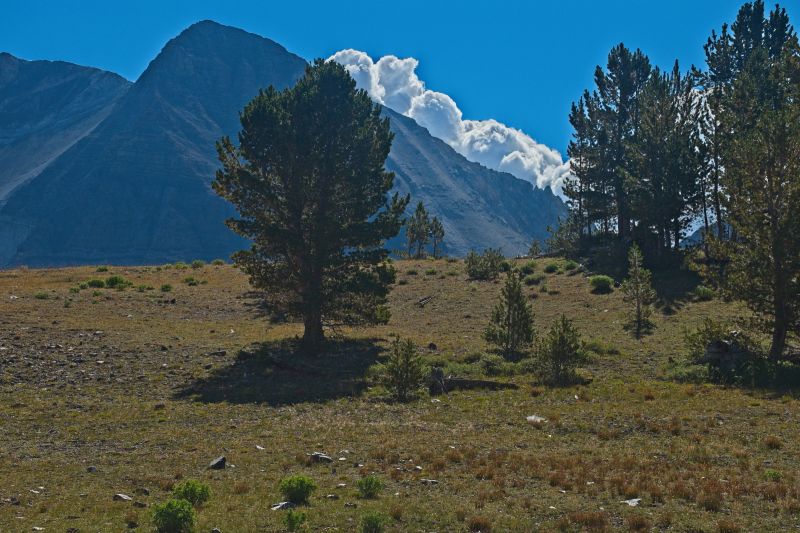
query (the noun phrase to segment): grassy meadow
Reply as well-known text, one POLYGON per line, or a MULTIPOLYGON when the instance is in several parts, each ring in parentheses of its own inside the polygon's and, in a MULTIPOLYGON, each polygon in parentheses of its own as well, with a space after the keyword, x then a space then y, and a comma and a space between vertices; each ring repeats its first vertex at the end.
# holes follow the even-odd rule
POLYGON ((771 531, 800 528, 800 400, 792 393, 673 382, 667 378, 672 363, 684 357, 683 333, 706 317, 723 318, 745 313, 739 305, 691 297, 692 279, 686 273, 655 281, 661 297, 651 333, 637 340, 626 327, 627 307, 619 291, 594 295, 584 274, 565 270, 564 260, 538 259, 535 272, 544 278, 524 289, 531 299, 540 333, 562 313, 572 318, 592 352, 593 361, 580 371, 588 384, 564 388, 541 387, 521 364, 493 364, 482 336, 502 283, 469 281, 459 260, 397 261, 398 281, 390 297, 391 321, 385 326, 335 331, 329 354, 315 358, 291 357, 292 339, 302 331, 299 324, 269 321, 243 274, 229 265, 44 269, 0 271, 0 531, 95 532, 152 531, 151 510, 180 480, 197 479, 209 484, 212 498, 199 509, 197 532, 218 528, 224 533, 284 531, 283 512, 269 509, 282 499, 276 485, 285 475, 306 474, 319 484, 306 511, 308 531, 357 531, 362 514, 376 509, 388 517, 387 531, 431 532, 622 531, 734 532, 771 531), (431 364, 442 364, 449 373, 514 383, 518 389, 457 391, 433 398, 426 393, 407 405, 390 402, 374 380, 372 366, 382 358, 393 334, 415 341, 431 364), (380 476, 386 485, 376 499, 359 499, 355 483, 370 472, 380 476), (122 276, 124 289, 90 288, 90 280, 122 276), (312 463, 306 454, 317 451, 331 455, 333 463, 312 463), (228 468, 210 471, 208 464, 224 454, 228 468), (546 418, 537 426, 526 422, 528 414, 546 418), (132 496, 133 501, 114 501, 117 492, 132 496), (559 264, 555 273, 544 273, 551 262, 559 264), (623 501, 641 498, 635 507, 623 501), (433 296, 423 308, 418 300, 433 296))

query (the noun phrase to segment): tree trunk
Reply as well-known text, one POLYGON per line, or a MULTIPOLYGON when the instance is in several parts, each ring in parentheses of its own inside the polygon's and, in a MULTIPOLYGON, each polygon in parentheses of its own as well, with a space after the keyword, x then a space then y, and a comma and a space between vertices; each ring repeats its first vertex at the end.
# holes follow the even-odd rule
POLYGON ((773 361, 778 360, 782 357, 786 342, 788 327, 786 318, 782 312, 776 312, 775 321, 770 349, 769 356, 773 361))
POLYGON ((302 347, 305 352, 312 355, 320 353, 324 339, 321 314, 319 310, 311 310, 306 313, 304 317, 304 332, 302 342, 302 347))

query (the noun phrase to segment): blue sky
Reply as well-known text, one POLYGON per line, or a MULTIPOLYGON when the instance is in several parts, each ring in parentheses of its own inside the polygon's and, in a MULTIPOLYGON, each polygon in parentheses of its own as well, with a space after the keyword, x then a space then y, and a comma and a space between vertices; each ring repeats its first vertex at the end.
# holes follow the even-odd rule
MULTIPOLYGON (((326 57, 343 48, 361 49, 375 58, 388 54, 419 59, 417 72, 428 88, 451 95, 467 119, 497 119, 564 153, 570 132, 567 116, 570 104, 591 84, 594 66, 603 62, 610 47, 621 41, 644 50, 656 64, 668 67, 677 56, 685 66, 703 61, 702 46, 712 29, 734 18, 741 1, 722 0, 620 1, 533 1, 453 2, 404 0, 395 2, 301 1, 158 1, 142 0, 125 2, 92 0, 64 2, 3 0, 0 15, 0 49, 26 59, 59 59, 110 70, 134 80, 169 39, 197 20, 211 19, 269 37, 305 58, 326 57)), ((800 0, 784 3, 795 22, 800 14, 800 0)))

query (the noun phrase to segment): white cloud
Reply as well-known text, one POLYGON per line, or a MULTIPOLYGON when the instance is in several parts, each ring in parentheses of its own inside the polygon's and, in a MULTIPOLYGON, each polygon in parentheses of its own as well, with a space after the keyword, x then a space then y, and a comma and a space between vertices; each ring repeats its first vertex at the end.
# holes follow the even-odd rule
POLYGON ((496 170, 504 171, 528 181, 541 188, 550 187, 560 195, 564 179, 569 175, 569 163, 564 161, 558 151, 536 141, 522 131, 493 120, 464 120, 461 112, 454 100, 445 94, 427 89, 415 72, 419 62, 413 58, 401 59, 392 55, 384 56, 376 62, 364 52, 349 49, 340 51, 329 58, 343 65, 356 81, 358 87, 366 90, 374 100, 400 113, 412 118, 436 137, 446 142, 467 159, 496 170))

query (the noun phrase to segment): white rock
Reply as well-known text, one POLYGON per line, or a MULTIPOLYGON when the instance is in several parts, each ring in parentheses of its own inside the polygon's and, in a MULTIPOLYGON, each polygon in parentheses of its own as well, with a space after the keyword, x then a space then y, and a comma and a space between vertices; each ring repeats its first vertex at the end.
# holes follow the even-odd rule
POLYGON ((526 417, 527 422, 534 425, 541 424, 547 422, 547 419, 537 415, 531 415, 526 417))
POLYGON ((620 503, 624 503, 631 507, 635 507, 638 506, 641 501, 641 498, 632 498, 634 499, 625 500, 620 502, 620 503))

